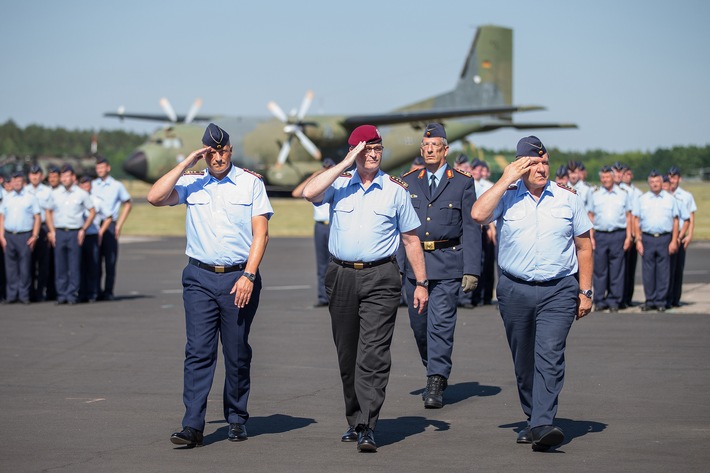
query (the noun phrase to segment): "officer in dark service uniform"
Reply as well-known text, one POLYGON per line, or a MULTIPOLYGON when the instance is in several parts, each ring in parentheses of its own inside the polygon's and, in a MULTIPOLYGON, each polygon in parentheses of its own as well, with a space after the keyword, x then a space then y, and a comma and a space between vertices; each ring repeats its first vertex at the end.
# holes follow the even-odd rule
POLYGON ((6 194, 0 203, 0 245, 4 250, 4 264, 7 277, 6 288, 6 302, 20 302, 29 305, 32 280, 31 275, 31 261, 33 248, 39 237, 40 225, 41 225, 39 204, 35 196, 26 191, 24 187, 24 173, 15 171, 10 179, 11 191, 6 194))
POLYGON ((262 285, 258 269, 268 242, 268 221, 273 213, 261 176, 233 165, 231 161, 232 149, 228 133, 211 122, 202 137, 203 148, 196 150, 156 182, 148 193, 148 201, 155 206, 187 204, 186 231, 188 263, 182 275, 187 341, 185 349, 183 401, 186 409, 182 424, 183 430, 172 434, 171 443, 189 447, 202 446, 208 395, 213 381, 219 341, 221 336, 226 371, 223 396, 224 416, 229 424, 228 439, 234 442, 248 439, 245 424, 249 417, 247 406, 250 389, 250 367, 252 352, 247 339, 257 308, 262 285), (208 166, 204 171, 186 171, 203 158, 208 166))
MULTIPOLYGON (((422 139, 420 152, 425 162, 425 169, 404 174, 403 179, 407 184, 413 206, 422 224, 416 231, 423 247, 429 284, 429 302, 424 314, 414 307, 409 307, 410 322, 423 364, 427 373, 427 384, 423 396, 425 408, 441 408, 443 404, 443 393, 447 386, 452 367, 452 357, 459 288, 468 293, 476 288, 481 271, 481 228, 471 217, 470 211, 476 199, 474 181, 469 173, 452 169, 446 162, 449 148, 444 127, 437 123, 427 125, 422 139)), ((416 278, 410 267, 406 264, 405 290, 410 301, 416 286, 416 278)))
POLYGON ((563 442, 565 434, 553 424, 557 409, 558 397, 563 385, 565 369, 564 351, 567 337, 573 321, 588 314, 591 310, 593 257, 589 232, 592 226, 583 203, 574 190, 549 181, 549 157, 543 143, 535 135, 520 139, 517 146, 516 160, 508 165, 499 181, 478 199, 472 210, 473 219, 482 224, 496 220, 499 238, 499 267, 501 271, 497 291, 499 306, 513 358, 521 405, 529 425, 519 432, 517 443, 532 443, 534 450, 546 450, 563 442))
POLYGON ((415 230, 420 224, 403 181, 379 170, 383 152, 382 139, 378 129, 371 125, 363 125, 354 129, 348 140, 351 149, 344 160, 309 181, 302 195, 311 202, 330 204, 331 226, 329 249, 332 256, 326 275, 326 287, 330 299, 329 308, 344 394, 348 429, 340 439, 345 442, 357 441, 358 452, 374 452, 377 448, 373 432, 384 401, 391 363, 390 348, 402 284, 395 256, 401 240, 418 285, 410 302, 422 312, 428 300, 426 275, 421 244, 415 230), (357 168, 352 174, 344 172, 354 164, 357 168))

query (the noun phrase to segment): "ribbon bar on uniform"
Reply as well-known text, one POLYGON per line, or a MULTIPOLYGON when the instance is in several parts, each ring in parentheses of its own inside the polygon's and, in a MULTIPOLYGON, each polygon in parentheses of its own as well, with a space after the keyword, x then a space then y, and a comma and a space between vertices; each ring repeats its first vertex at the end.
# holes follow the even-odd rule
POLYGON ((454 238, 456 239, 433 241, 421 241, 424 251, 432 251, 436 249, 448 248, 451 247, 456 246, 460 244, 460 238, 454 238))
POLYGON ((382 265, 396 260, 396 255, 392 255, 392 256, 379 260, 371 262, 350 262, 341 260, 331 256, 331 260, 335 263, 341 266, 348 268, 357 269, 361 269, 370 268, 382 265))
POLYGON ((206 264, 191 257, 189 259, 189 264, 193 265, 200 268, 216 273, 228 273, 237 271, 241 271, 245 269, 246 263, 242 263, 237 265, 229 266, 217 265, 215 266, 206 264))

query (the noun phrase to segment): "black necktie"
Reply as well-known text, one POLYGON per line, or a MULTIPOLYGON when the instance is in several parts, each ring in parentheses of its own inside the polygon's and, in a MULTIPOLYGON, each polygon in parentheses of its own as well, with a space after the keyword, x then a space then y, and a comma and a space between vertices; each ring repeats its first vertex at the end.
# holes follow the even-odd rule
POLYGON ((437 186, 436 183, 436 176, 434 175, 433 174, 430 178, 430 184, 429 188, 430 192, 430 196, 433 196, 437 186))

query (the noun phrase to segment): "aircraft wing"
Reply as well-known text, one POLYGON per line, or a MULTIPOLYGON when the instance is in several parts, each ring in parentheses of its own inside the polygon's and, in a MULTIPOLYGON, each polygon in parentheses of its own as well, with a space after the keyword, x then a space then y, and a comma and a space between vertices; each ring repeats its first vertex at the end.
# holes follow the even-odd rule
MULTIPOLYGON (((124 118, 145 120, 148 121, 153 121, 166 122, 171 120, 164 114, 153 114, 131 113, 108 112, 103 114, 106 117, 114 117, 123 120, 124 118)), ((192 118, 192 121, 209 121, 214 119, 214 117, 201 115, 198 115, 192 118)), ((177 115, 177 122, 181 123, 185 121, 186 115, 177 115)))
POLYGON ((512 122, 510 123, 498 123, 484 124, 476 132, 482 132, 491 131, 502 128, 514 128, 519 130, 538 129, 570 128, 578 128, 577 124, 569 123, 518 123, 512 122))
POLYGON ((377 125, 389 125, 416 122, 424 122, 452 118, 472 116, 507 114, 515 112, 545 110, 542 106, 531 105, 529 106, 504 106, 485 108, 472 108, 450 109, 411 111, 383 114, 352 116, 345 119, 342 123, 345 128, 352 129, 364 124, 377 125))

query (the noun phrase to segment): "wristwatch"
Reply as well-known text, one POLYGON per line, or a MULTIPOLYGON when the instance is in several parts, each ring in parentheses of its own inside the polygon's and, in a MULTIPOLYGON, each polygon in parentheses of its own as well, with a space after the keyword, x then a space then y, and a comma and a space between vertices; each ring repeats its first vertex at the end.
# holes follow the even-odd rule
POLYGON ((428 280, 424 280, 422 281, 416 281, 416 285, 419 286, 426 288, 428 288, 429 284, 429 282, 428 280))
POLYGON ((244 273, 243 271, 243 276, 245 277, 253 283, 256 279, 256 275, 254 273, 250 273, 245 271, 244 273))
POLYGON ((579 294, 581 294, 590 299, 591 299, 593 295, 593 291, 591 289, 587 290, 584 290, 580 289, 579 292, 579 294))

